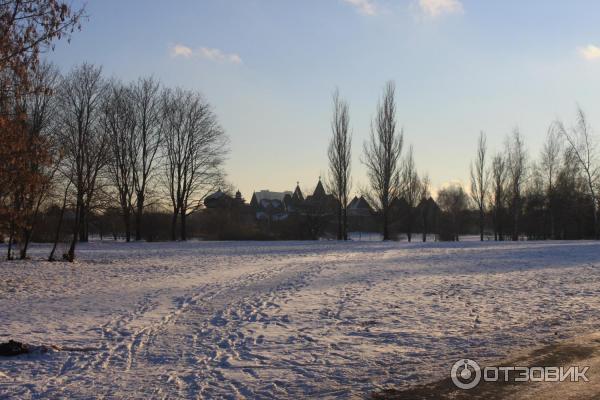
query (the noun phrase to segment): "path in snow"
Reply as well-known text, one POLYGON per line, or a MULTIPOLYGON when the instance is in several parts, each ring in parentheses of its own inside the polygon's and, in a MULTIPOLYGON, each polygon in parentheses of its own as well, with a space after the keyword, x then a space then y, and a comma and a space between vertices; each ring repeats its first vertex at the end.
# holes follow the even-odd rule
MULTIPOLYGON (((0 340, 14 339, 36 344, 51 344, 84 351, 54 351, 46 354, 0 359, 0 397, 37 398, 71 397, 140 398, 248 397, 252 398, 361 397, 378 388, 422 383, 444 376, 457 358, 499 359, 514 350, 594 331, 600 327, 600 244, 591 242, 555 242, 425 244, 294 242, 262 243, 189 243, 146 244, 92 243, 81 247, 80 260, 74 265, 36 261, 0 263, 0 275, 12 277, 0 283, 0 340)), ((32 256, 41 258, 48 248, 36 245, 32 256)))

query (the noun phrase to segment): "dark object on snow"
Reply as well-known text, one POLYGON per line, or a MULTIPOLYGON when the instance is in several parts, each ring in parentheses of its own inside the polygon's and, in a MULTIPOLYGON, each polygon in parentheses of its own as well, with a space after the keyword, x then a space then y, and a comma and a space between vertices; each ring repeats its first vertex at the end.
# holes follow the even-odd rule
POLYGON ((0 356, 14 356, 22 354, 30 353, 31 350, 29 345, 19 342, 12 340, 8 340, 10 341, 4 343, 0 343, 0 356))

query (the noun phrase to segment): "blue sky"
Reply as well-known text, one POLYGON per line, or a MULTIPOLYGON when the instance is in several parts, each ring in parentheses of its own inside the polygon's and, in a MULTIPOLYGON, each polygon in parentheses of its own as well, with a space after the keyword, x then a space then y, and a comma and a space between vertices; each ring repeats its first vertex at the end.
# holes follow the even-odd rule
POLYGON ((428 173, 435 189, 451 181, 468 182, 468 168, 480 129, 486 132, 491 151, 501 149, 505 136, 518 125, 533 159, 537 156, 550 122, 558 117, 570 124, 578 102, 587 113, 592 125, 600 128, 600 1, 575 1, 390 0, 205 0, 157 1, 92 0, 85 7, 90 17, 69 43, 59 42, 49 58, 65 70, 84 61, 102 65, 107 76, 128 80, 152 74, 167 85, 199 90, 213 106, 232 142, 227 167, 229 179, 248 199, 254 189, 291 190, 299 180, 302 188, 313 189, 318 177, 327 173, 326 149, 330 134, 331 92, 337 87, 349 103, 354 144, 353 180, 355 189, 366 186, 364 168, 360 162, 363 141, 369 136, 370 122, 385 81, 393 79, 397 86, 398 119, 405 132, 405 143, 413 144, 417 166, 422 173, 428 173))

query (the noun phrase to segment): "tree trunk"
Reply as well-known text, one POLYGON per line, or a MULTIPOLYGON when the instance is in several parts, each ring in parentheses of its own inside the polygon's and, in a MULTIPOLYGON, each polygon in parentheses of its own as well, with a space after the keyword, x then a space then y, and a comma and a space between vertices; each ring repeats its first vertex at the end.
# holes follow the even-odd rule
POLYGON ((78 228, 79 230, 78 234, 78 238, 80 242, 84 242, 86 241, 85 234, 85 206, 82 204, 79 208, 79 224, 78 228))
POLYGON ((67 190, 65 191, 65 195, 63 200, 63 204, 60 213, 54 240, 53 247, 50 253, 48 260, 49 262, 55 261, 55 257, 54 256, 60 236, 60 233, 63 221, 64 214, 66 207, 67 195, 68 191, 68 187, 67 185, 67 190))
POLYGON ((347 211, 346 207, 344 207, 342 213, 343 211, 343 240, 347 241, 348 239, 348 232, 347 215, 347 211))
POLYGON ((125 198, 125 200, 121 202, 122 216, 123 220, 123 224, 125 232, 125 239, 128 244, 131 240, 131 211, 130 202, 128 202, 125 198))
POLYGON ((409 211, 407 227, 407 237, 409 244, 412 240, 412 211, 409 211))
POLYGON ((341 202, 340 200, 338 207, 337 220, 338 224, 337 228, 337 240, 341 240, 343 239, 343 235, 342 230, 343 230, 342 225, 342 207, 341 202))
POLYGON ((479 220, 480 236, 480 241, 484 241, 484 213, 482 209, 480 208, 479 216, 480 222, 479 220))
POLYGON ((7 254, 7 260, 13 260, 12 251, 13 244, 14 238, 14 233, 15 229, 14 226, 14 222, 11 222, 10 225, 10 229, 8 245, 7 254))
POLYGON ((556 239, 555 226, 555 219, 553 209, 552 207, 550 210, 550 239, 552 240, 556 239))
POLYGON ((84 233, 84 242, 89 242, 89 223, 90 225, 89 219, 90 215, 89 212, 89 208, 86 207, 86 209, 84 215, 83 225, 84 233))
POLYGON ((124 214, 124 220, 125 230, 126 242, 130 242, 131 240, 131 222, 130 213, 128 209, 124 214))
POLYGON ((75 252, 76 244, 78 240, 78 236, 81 231, 81 208, 83 207, 82 203, 83 203, 82 197, 79 193, 76 200, 75 221, 73 231, 73 235, 69 249, 66 255, 66 261, 73 262, 75 258, 75 252))
POLYGON ((172 241, 176 241, 177 239, 177 235, 176 230, 178 214, 179 214, 179 210, 174 208, 173 213, 171 225, 171 239, 172 241))
POLYGON ((599 239, 598 220, 598 214, 596 205, 594 203, 593 207, 594 233, 594 237, 597 241, 599 239))
POLYGON ((136 203, 137 208, 135 218, 135 240, 138 241, 142 240, 142 217, 144 205, 144 196, 142 192, 138 192, 137 195, 137 205, 136 203))
POLYGON ((21 244, 20 253, 20 259, 24 261, 27 257, 27 251, 31 238, 32 234, 32 230, 30 229, 24 229, 23 232, 23 243, 21 244))
POLYGON ((514 241, 518 241, 519 237, 518 226, 519 213, 518 208, 518 201, 516 198, 514 202, 513 217, 513 229, 512 240, 514 241))
POLYGON ((493 213, 493 221, 494 235, 494 239, 495 241, 499 241, 500 240, 499 229, 499 211, 496 205, 494 212, 493 213))
POLYGON ((186 241, 187 240, 186 229, 186 217, 187 217, 185 209, 182 209, 181 212, 181 224, 180 228, 181 228, 180 236, 182 241, 186 241))
POLYGON ((383 240, 385 241, 389 240, 389 235, 388 218, 388 214, 387 210, 384 210, 383 213, 383 240))
POLYGON ((498 236, 498 240, 500 241, 504 241, 504 236, 502 218, 503 220, 503 214, 502 210, 499 210, 497 219, 498 218, 497 222, 498 226, 497 228, 498 236))
POLYGON ((427 233, 428 229, 427 224, 427 214, 424 210, 422 213, 422 224, 423 228, 422 237, 422 242, 426 242, 427 240, 427 233))

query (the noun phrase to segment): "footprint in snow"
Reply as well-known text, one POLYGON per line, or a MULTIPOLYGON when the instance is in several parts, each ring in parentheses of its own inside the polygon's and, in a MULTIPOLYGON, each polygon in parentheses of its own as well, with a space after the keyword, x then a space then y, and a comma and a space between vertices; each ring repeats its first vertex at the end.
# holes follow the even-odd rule
POLYGON ((222 315, 218 314, 211 319, 211 324, 215 326, 220 326, 218 327, 225 326, 228 322, 228 320, 222 317, 222 315))

